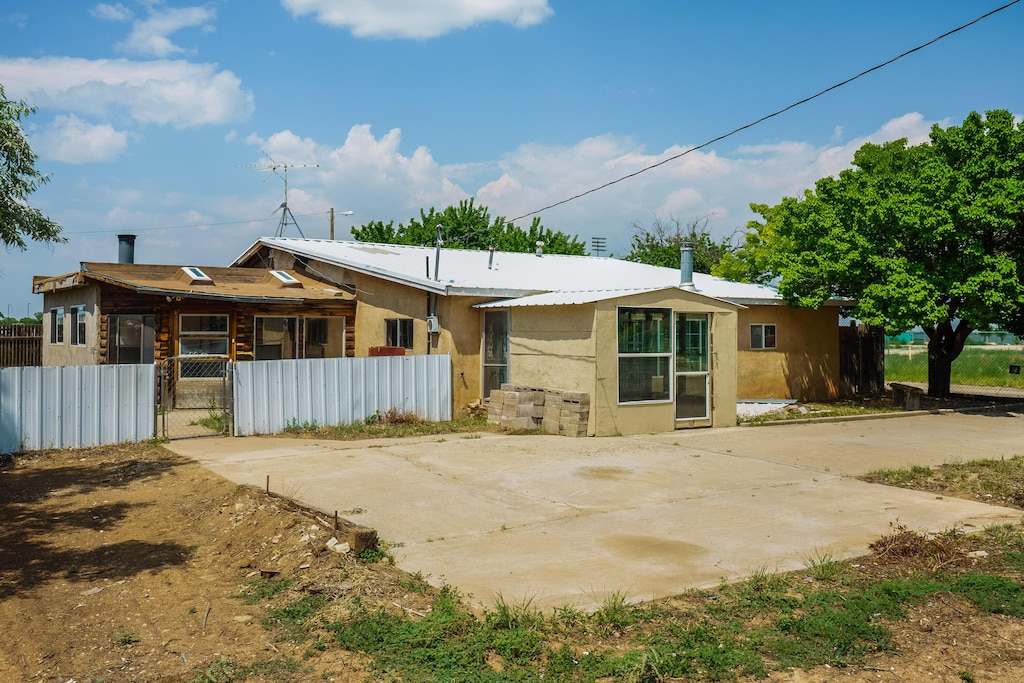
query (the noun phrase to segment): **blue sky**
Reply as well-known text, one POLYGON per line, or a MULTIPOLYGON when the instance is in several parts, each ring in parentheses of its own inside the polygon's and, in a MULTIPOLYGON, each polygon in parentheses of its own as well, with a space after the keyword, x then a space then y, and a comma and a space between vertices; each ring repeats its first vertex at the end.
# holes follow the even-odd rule
MULTIPOLYGON (((1001 1, 721 2, 568 0, 214 0, 207 3, 149 0, 92 3, 75 0, 6 0, 0 8, 0 80, 9 98, 25 99, 39 108, 24 125, 50 183, 31 196, 31 203, 63 226, 69 243, 0 253, 0 312, 18 317, 41 308, 41 297, 31 294, 31 276, 69 273, 83 260, 116 261, 118 232, 137 233, 137 262, 227 265, 259 236, 274 234, 284 185, 278 177, 237 165, 269 161, 319 165, 289 172, 289 203, 306 237, 328 237, 327 210, 355 212, 336 221, 336 235, 349 238, 348 228, 373 220, 399 220, 473 196, 496 215, 517 216, 595 187, 734 129, 910 49, 1005 3, 1001 1)), ((775 203, 844 168, 862 143, 904 137, 923 142, 932 124, 957 125, 972 110, 1008 109, 1024 115, 1024 6, 1022 2, 858 81, 732 137, 625 182, 541 214, 543 225, 582 237, 604 236, 615 255, 627 253, 634 222, 711 216, 708 227, 715 236, 730 236, 752 218, 749 203, 775 203)))

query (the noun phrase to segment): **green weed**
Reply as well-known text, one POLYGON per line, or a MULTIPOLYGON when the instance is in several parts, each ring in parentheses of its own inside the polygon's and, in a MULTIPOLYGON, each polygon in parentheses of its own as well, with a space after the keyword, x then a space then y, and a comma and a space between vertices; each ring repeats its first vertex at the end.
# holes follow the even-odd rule
POLYGON ((846 572, 847 566, 842 560, 835 557, 830 553, 826 551, 816 550, 813 554, 804 558, 804 564, 808 576, 816 580, 832 582, 838 581, 846 572))
POLYGON ((212 399, 208 409, 208 414, 201 418, 189 422, 189 425, 197 426, 202 426, 212 431, 219 433, 227 432, 229 427, 229 416, 227 412, 219 407, 215 399, 212 399))
POLYGON ((127 632, 120 632, 115 634, 112 639, 115 644, 125 647, 136 643, 141 642, 141 638, 133 633, 127 632))
POLYGON ((505 600, 501 593, 498 593, 495 599, 495 605, 493 610, 487 611, 485 617, 485 623, 493 629, 510 630, 522 629, 527 630, 539 630, 544 624, 545 619, 542 613, 532 605, 533 597, 524 598, 523 600, 510 602, 505 600))
POLYGON ((243 604, 252 605, 268 600, 291 586, 292 580, 285 578, 255 578, 248 582, 242 592, 234 597, 242 600, 243 604))
POLYGON ((308 636, 310 619, 315 616, 320 609, 327 604, 327 599, 318 595, 307 595, 281 608, 272 608, 267 610, 266 615, 260 623, 268 630, 279 630, 278 641, 288 640, 300 643, 305 641, 308 636))

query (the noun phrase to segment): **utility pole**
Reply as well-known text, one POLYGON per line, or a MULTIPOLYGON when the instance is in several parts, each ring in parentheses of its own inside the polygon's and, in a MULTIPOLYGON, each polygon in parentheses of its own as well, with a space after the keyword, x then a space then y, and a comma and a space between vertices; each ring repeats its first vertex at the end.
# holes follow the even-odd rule
MULTIPOLYGON (((330 209, 330 240, 333 241, 335 240, 335 211, 332 206, 330 209)), ((352 211, 344 211, 339 214, 345 216, 350 216, 355 213, 352 211)))

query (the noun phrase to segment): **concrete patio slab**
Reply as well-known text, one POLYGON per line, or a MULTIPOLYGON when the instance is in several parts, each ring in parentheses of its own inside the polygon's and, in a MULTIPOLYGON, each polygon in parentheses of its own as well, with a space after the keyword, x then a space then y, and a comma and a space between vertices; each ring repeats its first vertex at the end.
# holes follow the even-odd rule
POLYGON ((850 476, 878 469, 1024 454, 1024 417, 1014 413, 925 415, 895 419, 676 432, 649 436, 590 439, 486 434, 356 442, 263 438, 225 438, 173 441, 168 448, 193 458, 229 480, 263 487, 269 475, 272 490, 377 529, 404 570, 421 573, 433 583, 447 582, 487 606, 498 593, 509 599, 533 598, 535 605, 593 607, 614 591, 639 599, 664 596, 743 577, 763 567, 781 570, 800 568, 806 558, 822 551, 849 558, 866 552, 868 544, 898 524, 917 530, 940 531, 961 524, 968 530, 1022 519, 1021 511, 862 482, 850 476))

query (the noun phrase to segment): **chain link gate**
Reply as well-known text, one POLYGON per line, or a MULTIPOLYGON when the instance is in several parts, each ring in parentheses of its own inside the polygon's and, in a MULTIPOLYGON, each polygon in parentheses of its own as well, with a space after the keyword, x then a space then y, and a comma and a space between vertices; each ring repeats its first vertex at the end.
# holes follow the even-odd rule
POLYGON ((159 366, 157 415, 162 437, 169 439, 189 438, 230 434, 232 422, 232 385, 233 367, 229 359, 219 356, 188 355, 172 357, 162 361, 159 366))

